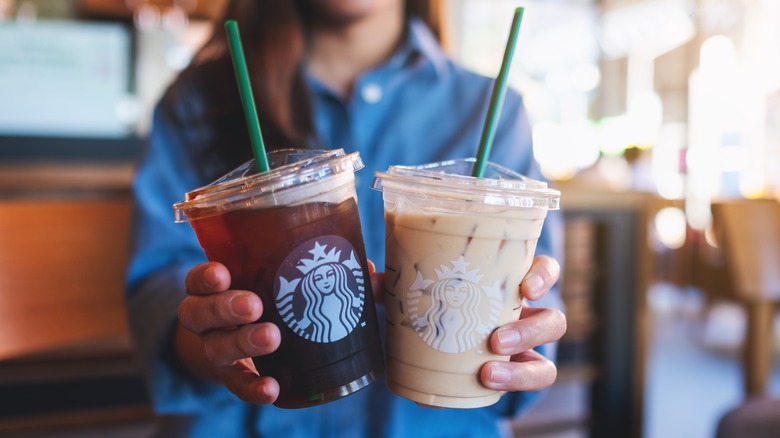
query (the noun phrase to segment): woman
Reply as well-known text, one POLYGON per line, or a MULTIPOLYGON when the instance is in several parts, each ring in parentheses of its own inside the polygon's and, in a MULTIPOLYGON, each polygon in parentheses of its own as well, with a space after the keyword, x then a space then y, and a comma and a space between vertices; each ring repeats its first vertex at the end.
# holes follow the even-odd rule
MULTIPOLYGON (((497 404, 481 409, 463 411, 424 408, 393 395, 380 382, 338 401, 305 410, 281 410, 268 405, 278 397, 278 382, 258 374, 249 357, 267 354, 278 347, 281 333, 272 323, 253 324, 263 313, 262 303, 252 292, 230 289, 230 274, 224 266, 206 261, 190 227, 173 224, 170 206, 187 192, 210 182, 250 157, 251 151, 222 27, 218 23, 214 36, 168 91, 155 112, 152 134, 134 181, 136 201, 135 251, 128 274, 128 307, 131 326, 148 378, 151 396, 157 413, 187 417, 187 436, 381 437, 436 436, 499 436, 501 420, 516 415, 536 397, 533 392, 548 386, 555 380, 556 368, 544 354, 551 355, 551 345, 566 329, 555 293, 547 293, 557 280, 560 266, 549 255, 558 250, 559 218, 554 214, 547 219, 532 268, 519 287, 520 293, 536 305, 522 310, 523 318, 498 329, 491 335, 490 344, 495 353, 512 356, 512 362, 489 362, 478 376, 486 387, 508 392, 497 404)), ((398 164, 418 164, 474 155, 493 81, 463 70, 446 57, 425 22, 413 15, 425 2, 394 0, 234 0, 229 3, 225 17, 239 20, 266 145, 271 148, 312 146, 360 151, 367 168, 357 174, 362 225, 368 257, 383 267, 383 216, 381 195, 368 189, 373 172, 398 164)), ((519 95, 509 92, 495 138, 491 160, 532 177, 541 178, 531 152, 530 127, 519 95)), ((381 274, 374 274, 371 283, 380 284, 381 274)))

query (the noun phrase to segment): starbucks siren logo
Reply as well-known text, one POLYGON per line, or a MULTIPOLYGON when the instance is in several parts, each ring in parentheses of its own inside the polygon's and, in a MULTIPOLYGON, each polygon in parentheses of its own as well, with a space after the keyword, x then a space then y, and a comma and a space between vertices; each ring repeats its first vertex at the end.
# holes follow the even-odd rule
POLYGON ((436 350, 447 353, 458 353, 468 351, 484 340, 496 325, 502 305, 502 295, 498 280, 493 286, 480 286, 480 281, 483 277, 478 270, 467 270, 468 263, 461 256, 456 260, 450 261, 452 268, 443 265, 434 270, 438 280, 426 280, 418 270, 415 282, 411 286, 407 296, 407 301, 413 328, 423 341, 436 350), (426 300, 420 300, 424 295, 429 295, 430 299, 426 305, 426 300))
POLYGON ((363 311, 365 291, 365 277, 361 265, 357 262, 354 249, 347 240, 338 236, 333 235, 318 237, 307 242, 297 248, 287 257, 278 270, 278 281, 275 286, 276 298, 276 306, 282 319, 289 328, 306 339, 320 343, 334 342, 345 337, 357 326, 363 311))

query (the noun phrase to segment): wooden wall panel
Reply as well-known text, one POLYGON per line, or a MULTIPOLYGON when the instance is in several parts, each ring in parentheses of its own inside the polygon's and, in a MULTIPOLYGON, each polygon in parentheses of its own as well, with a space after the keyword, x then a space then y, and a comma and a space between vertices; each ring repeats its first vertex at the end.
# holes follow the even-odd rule
POLYGON ((99 344, 130 345, 124 305, 123 282, 129 250, 130 203, 128 199, 102 199, 94 200, 0 200, 0 360, 67 348, 76 348, 99 344))

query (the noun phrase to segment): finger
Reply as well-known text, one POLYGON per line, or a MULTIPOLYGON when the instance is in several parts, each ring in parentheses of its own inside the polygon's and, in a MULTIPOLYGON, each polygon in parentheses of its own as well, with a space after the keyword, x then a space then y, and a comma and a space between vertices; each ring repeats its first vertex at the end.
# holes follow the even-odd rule
POLYGON ((196 266, 189 271, 185 279, 185 285, 187 293, 191 295, 206 295, 226 291, 230 286, 231 279, 230 274, 225 266, 216 262, 208 262, 196 266))
POLYGON ((242 359, 265 355, 275 351, 280 345, 281 335, 277 326, 271 323, 261 323, 259 324, 248 324, 232 330, 216 330, 208 332, 202 336, 202 348, 207 359, 215 366, 228 366, 242 359))
POLYGON ((536 391, 546 388, 553 384, 557 376, 557 369, 555 364, 535 350, 528 350, 513 356, 509 362, 499 361, 491 361, 482 366, 480 375, 483 385, 491 389, 506 391, 536 391))
POLYGON ((257 321, 262 314, 263 308, 262 301, 256 294, 246 291, 228 291, 223 293, 206 296, 189 296, 183 300, 178 309, 178 317, 181 324, 187 329, 195 333, 200 334, 206 331, 217 328, 228 328, 257 321))
POLYGON ((556 340, 560 339, 566 331, 567 324, 565 315, 559 309, 523 307, 521 319, 507 324, 498 328, 490 337, 490 346, 494 353, 501 355, 513 355, 556 340))
POLYGON ((374 273, 371 277, 371 283, 374 299, 376 304, 384 304, 384 281, 385 275, 382 271, 381 273, 374 273))
POLYGON ((560 265, 556 260, 548 256, 536 256, 528 272, 520 284, 520 291, 523 296, 531 300, 537 300, 546 294, 549 290, 557 281, 560 275, 560 265))
POLYGON ((384 295, 383 291, 384 285, 384 273, 380 272, 376 272, 376 268, 374 263, 370 260, 368 260, 368 267, 374 301, 376 304, 380 304, 384 302, 384 295))
POLYGON ((263 376, 259 376, 251 360, 247 359, 225 368, 222 371, 222 380, 227 388, 243 401, 247 403, 261 404, 269 404, 274 402, 278 398, 279 392, 279 386, 277 381, 271 377, 263 376))

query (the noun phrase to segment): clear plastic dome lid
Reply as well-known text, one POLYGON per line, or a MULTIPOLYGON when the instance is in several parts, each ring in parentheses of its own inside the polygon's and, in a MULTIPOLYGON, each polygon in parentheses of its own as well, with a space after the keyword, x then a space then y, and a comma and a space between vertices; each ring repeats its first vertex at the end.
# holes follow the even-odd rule
POLYGON ((548 187, 546 182, 535 180, 494 163, 486 163, 483 177, 479 178, 471 176, 476 158, 452 160, 417 166, 392 166, 385 172, 376 172, 372 186, 374 190, 403 192, 407 194, 445 198, 455 201, 474 202, 497 205, 554 210, 559 208, 560 192, 548 187))
POLYGON ((362 160, 357 152, 346 154, 343 149, 329 150, 303 149, 284 149, 267 153, 270 171, 258 174, 254 159, 246 162, 234 170, 205 186, 189 192, 185 195, 185 200, 174 205, 177 222, 185 222, 197 211, 198 218, 221 213, 236 203, 251 197, 254 204, 258 204, 260 200, 266 197, 279 197, 287 191, 347 173, 351 174, 364 167, 362 160))

